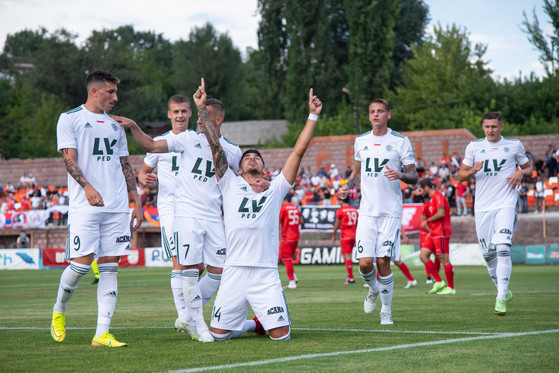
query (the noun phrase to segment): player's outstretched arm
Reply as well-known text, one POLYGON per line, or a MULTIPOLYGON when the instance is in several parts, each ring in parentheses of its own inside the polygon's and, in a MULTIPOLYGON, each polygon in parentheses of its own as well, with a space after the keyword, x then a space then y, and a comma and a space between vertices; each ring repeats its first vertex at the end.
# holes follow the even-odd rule
POLYGON ((121 166, 125 179, 127 188, 127 192, 134 202, 134 208, 132 212, 131 220, 130 225, 133 226, 133 231, 136 231, 140 226, 143 219, 142 208, 141 203, 136 187, 136 183, 134 173, 127 156, 122 156, 124 157, 120 157, 121 166), (136 219, 136 225, 133 224, 136 219))
POLYGON ((313 95, 313 89, 311 88, 309 92, 309 110, 310 114, 307 120, 304 128, 298 138, 293 151, 288 158, 282 172, 287 181, 291 184, 295 181, 300 164, 301 161, 312 139, 316 125, 316 119, 310 119, 312 115, 318 116, 322 109, 322 104, 318 97, 313 95))
POLYGON ((206 101, 207 95, 205 89, 205 82, 203 78, 201 80, 201 84, 193 95, 194 101, 197 107, 204 135, 205 135, 209 143, 212 152, 216 179, 219 181, 225 174, 228 167, 228 163, 226 155, 219 141, 219 137, 215 128, 209 117, 206 107, 206 101))
POLYGON ((354 188, 358 185, 359 185, 360 181, 361 162, 356 160, 354 163, 354 167, 347 183, 341 187, 338 191, 338 194, 339 198, 344 199, 348 196, 350 190, 354 188))
POLYGON ((155 141, 148 135, 144 133, 136 123, 132 120, 128 118, 120 116, 110 115, 111 118, 118 122, 121 127, 125 127, 130 128, 134 138, 139 145, 147 152, 152 153, 168 153, 168 145, 166 140, 159 140, 155 141))
POLYGON ((76 181, 84 190, 87 199, 89 204, 93 206, 104 206, 104 202, 102 197, 94 187, 88 182, 83 173, 77 162, 77 153, 76 149, 72 148, 66 148, 62 149, 62 153, 65 165, 67 171, 76 181))

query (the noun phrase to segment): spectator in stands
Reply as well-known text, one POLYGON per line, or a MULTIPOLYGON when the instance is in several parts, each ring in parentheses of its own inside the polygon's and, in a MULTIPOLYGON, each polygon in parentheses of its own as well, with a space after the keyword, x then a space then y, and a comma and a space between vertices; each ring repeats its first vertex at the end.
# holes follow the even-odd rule
POLYGON ((330 179, 335 179, 339 176, 339 172, 334 163, 333 162, 330 166, 330 171, 329 169, 328 175, 330 179))
POLYGON ((414 190, 413 186, 407 184, 403 192, 404 203, 413 203, 413 190, 414 190))
POLYGON ((429 173, 430 171, 431 175, 438 175, 438 170, 439 170, 437 166, 436 166, 434 162, 431 162, 431 164, 429 168, 429 173))
POLYGON ((549 144, 547 150, 545 154, 545 160, 546 166, 548 170, 548 178, 551 177, 557 176, 557 163, 555 155, 556 151, 556 150, 554 146, 555 145, 549 144))
POLYGON ((545 185, 542 180, 542 177, 538 175, 537 180, 534 186, 535 191, 534 195, 536 204, 536 209, 535 213, 538 213, 542 211, 545 197, 545 185))
POLYGON ((316 187, 320 185, 320 177, 317 172, 310 178, 311 185, 312 187, 316 187))
POLYGON ((461 162, 461 158, 456 150, 452 154, 450 162, 452 166, 453 165, 458 169, 460 168, 461 162))
POLYGON ((418 174, 418 176, 421 180, 424 176, 425 170, 425 163, 421 157, 417 157, 416 160, 416 167, 418 174))
POLYGON ((523 180, 519 189, 518 190, 519 197, 518 204, 518 209, 517 209, 519 213, 527 213, 528 211, 527 196, 528 191, 528 187, 526 186, 526 182, 523 180))
POLYGON ((466 182, 462 182, 457 185, 456 190, 457 215, 461 215, 466 216, 467 214, 466 196, 467 184, 466 182))
POLYGON ((14 185, 10 182, 8 182, 5 187, 4 189, 4 193, 15 193, 15 189, 14 185))
POLYGON ((444 190, 443 191, 448 202, 451 216, 452 215, 456 215, 456 190, 451 181, 449 180, 444 184, 443 184, 446 189, 444 190))
POLYGON ((536 170, 538 175, 543 175, 546 167, 546 162, 545 164, 544 160, 540 159, 537 157, 535 157, 535 163, 533 163, 533 166, 535 170, 536 170))
POLYGON ((439 168, 438 171, 438 176, 444 181, 448 180, 450 177, 450 170, 447 163, 441 163, 439 168))

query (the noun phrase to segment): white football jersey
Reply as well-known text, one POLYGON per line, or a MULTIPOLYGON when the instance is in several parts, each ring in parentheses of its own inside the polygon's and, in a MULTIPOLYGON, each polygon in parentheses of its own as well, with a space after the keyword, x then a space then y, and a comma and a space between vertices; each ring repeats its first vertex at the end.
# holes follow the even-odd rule
MULTIPOLYGON (((180 153, 147 153, 143 163, 152 168, 157 167, 158 188, 157 207, 160 216, 173 216, 174 210, 175 192, 178 180, 180 153)), ((162 135, 155 137, 154 140, 161 140, 176 136, 178 136, 170 131, 162 135)))
POLYGON ((485 138, 470 142, 466 148, 463 163, 472 168, 476 162, 483 161, 483 166, 481 170, 475 174, 476 185, 475 200, 475 211, 485 211, 509 207, 515 208, 517 203, 518 193, 508 185, 508 179, 516 170, 517 165, 525 165, 528 161, 523 144, 519 140, 502 137, 499 141, 495 143, 490 142, 485 138))
POLYGON ((273 180, 267 190, 261 193, 255 193, 245 179, 236 175, 229 168, 218 184, 224 197, 224 220, 227 243, 227 254, 224 267, 233 266, 246 266, 276 268, 279 254, 279 236, 278 231, 280 210, 284 198, 292 186, 287 181, 282 172, 273 180))
POLYGON ((388 216, 401 218, 402 210, 402 201, 401 180, 390 181, 385 175, 387 164, 392 170, 400 171, 403 165, 410 165, 415 164, 413 149, 408 138, 401 134, 388 128, 388 132, 382 136, 376 136, 370 131, 357 137, 354 144, 354 159, 361 162, 361 201, 359 214, 366 216, 388 216))
POLYGON ((77 162, 87 181, 99 192, 104 202, 104 207, 91 206, 87 200, 83 188, 68 173, 68 187, 69 191, 70 211, 80 210, 84 209, 93 211, 116 212, 128 212, 129 208, 127 188, 119 157, 128 156, 127 141, 125 131, 118 124, 105 113, 97 114, 90 112, 82 105, 60 115, 57 126, 57 151, 67 148, 76 149, 78 158, 77 162))
MULTIPOLYGON (((179 176, 179 181, 175 191, 175 217, 188 217, 216 221, 222 221, 222 197, 216 181, 212 153, 208 142, 204 134, 189 130, 167 139, 169 152, 181 153, 179 164, 180 169, 179 176)), ((238 170, 242 154, 240 148, 221 136, 220 143, 226 154, 230 166, 238 170)))

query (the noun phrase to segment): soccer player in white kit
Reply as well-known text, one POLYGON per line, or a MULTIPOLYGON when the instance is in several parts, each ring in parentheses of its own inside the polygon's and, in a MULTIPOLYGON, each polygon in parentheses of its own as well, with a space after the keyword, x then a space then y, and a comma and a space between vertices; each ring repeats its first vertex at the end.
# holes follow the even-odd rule
POLYGON ((508 288, 512 270, 512 265, 510 253, 518 194, 516 189, 521 183, 523 177, 530 177, 532 173, 532 166, 530 160, 526 156, 523 144, 517 139, 511 139, 500 136, 504 128, 501 114, 497 112, 489 112, 483 117, 482 127, 486 136, 485 138, 473 141, 466 147, 464 159, 458 174, 458 179, 464 182, 474 176, 476 181, 475 215, 476 231, 481 250, 491 279, 497 288, 497 295, 494 313, 502 316, 506 315, 508 302, 512 299, 512 293, 508 288))
POLYGON ((206 96, 204 79, 194 95, 194 100, 199 112, 201 123, 213 153, 216 176, 224 201, 223 207, 228 249, 221 286, 218 291, 212 313, 211 332, 215 340, 224 340, 237 337, 248 331, 256 331, 260 323, 273 340, 286 340, 290 338, 290 319, 278 272, 279 237, 278 233, 279 213, 284 198, 295 180, 301 160, 311 140, 322 105, 311 89, 309 93, 309 109, 311 114, 281 172, 271 183, 269 189, 260 193, 255 192, 251 186, 252 180, 261 178, 265 163, 257 150, 248 150, 244 153, 239 166, 238 176, 228 168, 227 155, 220 143, 218 133, 214 127, 206 109, 206 96), (249 305, 253 310, 257 320, 246 320, 249 305))
POLYGON ((382 305, 380 313, 381 325, 392 325, 391 307, 393 288, 393 274, 390 268, 390 260, 399 260, 400 235, 402 208, 402 196, 400 180, 408 184, 416 184, 418 179, 415 167, 415 159, 410 141, 407 137, 387 127, 391 115, 388 104, 385 99, 374 99, 369 106, 369 119, 372 125, 372 130, 357 137, 354 144, 355 164, 349 181, 338 191, 340 198, 344 199, 352 188, 361 183, 362 198, 359 211, 359 219, 356 232, 357 252, 361 277, 369 286, 369 292, 364 301, 364 312, 373 313, 379 293, 382 305), (374 264, 374 257, 378 268, 379 278, 377 282, 374 264), (400 171, 403 166, 404 172, 400 171))
MULTIPOLYGON (((174 236, 173 228, 176 190, 178 186, 178 175, 181 170, 179 162, 181 153, 148 153, 144 160, 144 164, 138 176, 139 181, 143 184, 149 186, 158 185, 157 207, 160 221, 162 247, 168 258, 172 259, 171 286, 174 301, 178 316, 174 327, 179 331, 186 331, 192 336, 195 332, 189 324, 191 320, 189 315, 183 293, 183 266, 178 263, 176 251, 173 240, 174 236), (152 173, 157 166, 157 174, 152 173)), ((172 130, 154 139, 159 140, 175 137, 188 130, 189 120, 192 114, 188 97, 178 94, 171 97, 168 101, 168 117, 171 121, 172 130)), ((202 264, 199 268, 200 274, 205 270, 202 264)))
POLYGON ((97 291, 98 311, 97 328, 91 346, 122 347, 128 344, 116 340, 109 330, 117 299, 117 271, 120 257, 129 253, 131 237, 130 227, 136 219, 135 231, 142 222, 142 208, 136 189, 135 177, 129 163, 126 134, 106 112, 113 108, 117 100, 118 78, 107 71, 94 71, 88 75, 86 82, 88 97, 86 103, 61 115, 57 125, 58 150, 62 153, 68 175, 68 184, 70 199, 66 256, 70 263, 61 276, 56 304, 53 308, 51 335, 56 342, 62 342, 66 335, 65 324, 66 306, 82 279, 88 272, 92 262, 97 256, 100 275, 97 291), (128 195, 133 199, 135 206, 130 220, 128 195))

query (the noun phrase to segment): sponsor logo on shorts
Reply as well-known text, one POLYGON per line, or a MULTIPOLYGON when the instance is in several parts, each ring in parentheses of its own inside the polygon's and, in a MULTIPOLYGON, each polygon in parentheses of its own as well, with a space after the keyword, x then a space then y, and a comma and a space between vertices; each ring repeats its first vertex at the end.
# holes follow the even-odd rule
POLYGON ((508 229, 501 229, 499 233, 505 234, 509 234, 509 235, 513 233, 508 229))
POLYGON ((393 242, 388 240, 389 241, 384 241, 383 246, 393 246, 393 242))
POLYGON ((105 297, 107 296, 117 298, 117 293, 116 291, 113 291, 109 292, 103 295, 105 297))
POLYGON ((284 320, 283 316, 280 315, 277 320, 278 322, 281 321, 285 321, 285 318, 284 320))
POLYGON ((227 249, 223 248, 221 249, 220 249, 216 251, 216 255, 226 255, 226 250, 227 249))
POLYGON ((129 235, 125 235, 121 236, 116 239, 116 243, 121 243, 130 242, 131 238, 129 235))
POLYGON ((284 311, 283 307, 279 306, 276 306, 271 308, 267 311, 267 315, 271 315, 284 312, 284 311))

